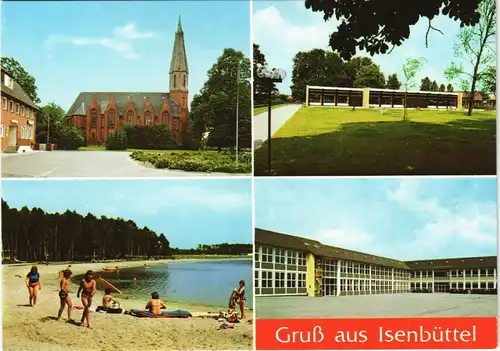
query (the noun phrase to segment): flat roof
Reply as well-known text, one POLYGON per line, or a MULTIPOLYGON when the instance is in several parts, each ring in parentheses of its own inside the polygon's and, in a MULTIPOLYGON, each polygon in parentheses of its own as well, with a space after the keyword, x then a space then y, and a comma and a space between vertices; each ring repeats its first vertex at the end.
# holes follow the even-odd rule
MULTIPOLYGON (((328 90, 332 91, 336 90, 343 91, 359 91, 361 92, 365 89, 361 88, 338 87, 316 86, 306 86, 310 89, 315 90, 328 90)), ((443 95, 458 96, 459 93, 455 92, 445 92, 425 91, 408 91, 407 93, 411 94, 413 93, 433 95, 443 95)), ((402 93, 404 94, 406 92, 403 90, 398 90, 378 88, 367 88, 371 91, 385 92, 402 93)))
POLYGON ((255 242, 260 244, 312 253, 313 255, 333 259, 341 259, 406 270, 429 270, 452 269, 497 268, 497 256, 472 257, 454 258, 445 258, 426 260, 404 261, 383 257, 323 244, 316 240, 296 236, 257 228, 255 228, 255 242))

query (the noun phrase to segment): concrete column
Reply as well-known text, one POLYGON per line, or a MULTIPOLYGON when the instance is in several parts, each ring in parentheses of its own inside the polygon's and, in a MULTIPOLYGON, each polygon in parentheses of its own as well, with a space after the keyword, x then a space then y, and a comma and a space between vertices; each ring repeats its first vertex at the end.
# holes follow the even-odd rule
POLYGON ((423 271, 420 271, 420 275, 419 288, 422 289, 423 279, 423 271))
POLYGON ((449 280, 450 278, 449 286, 450 291, 452 288, 452 274, 453 270, 450 270, 449 273, 449 280))
POLYGON ((457 109, 461 109, 463 108, 462 103, 463 97, 463 93, 458 93, 457 98, 457 109))
POLYGON ((478 288, 481 288, 481 283, 480 285, 481 281, 481 269, 478 269, 478 279, 477 284, 478 282, 478 288))
POLYGON ((340 296, 341 286, 341 268, 342 260, 338 260, 337 263, 337 278, 336 276, 337 282, 337 287, 336 296, 340 296))
POLYGON ((432 293, 434 293, 434 270, 432 270, 432 284, 431 282, 432 286, 431 284, 432 288, 432 293))
POLYGON ((306 106, 309 106, 309 87, 307 84, 306 89, 306 106))
POLYGON ((494 289, 497 289, 497 271, 495 267, 494 272, 494 289))
POLYGON ((369 108, 369 104, 370 90, 369 88, 363 88, 362 103, 362 107, 365 108, 369 108))
POLYGON ((394 282, 395 284, 394 275, 394 268, 392 268, 391 273, 391 293, 394 293, 394 282))
POLYGON ((369 265, 369 294, 372 294, 372 285, 371 287, 372 281, 372 275, 371 271, 372 273, 371 267, 372 269, 372 265, 369 265))
POLYGON ((464 269, 462 270, 463 278, 463 290, 465 290, 466 276, 466 270, 464 269))

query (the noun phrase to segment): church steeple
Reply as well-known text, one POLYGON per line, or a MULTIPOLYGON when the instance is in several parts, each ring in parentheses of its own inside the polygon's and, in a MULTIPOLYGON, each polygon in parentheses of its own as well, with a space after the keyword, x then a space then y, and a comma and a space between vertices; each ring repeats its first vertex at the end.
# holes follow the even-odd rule
POLYGON ((184 39, 184 34, 182 28, 180 15, 179 17, 177 30, 175 34, 175 38, 170 67, 170 91, 188 91, 188 78, 189 72, 186 53, 184 39))

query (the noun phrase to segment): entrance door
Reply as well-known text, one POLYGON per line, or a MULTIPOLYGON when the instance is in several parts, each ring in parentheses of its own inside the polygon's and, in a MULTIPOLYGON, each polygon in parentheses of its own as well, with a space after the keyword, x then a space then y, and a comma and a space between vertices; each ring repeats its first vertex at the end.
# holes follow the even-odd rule
POLYGON ((9 129, 9 137, 8 146, 17 146, 17 126, 10 126, 9 129))
POLYGON ((437 293, 448 293, 450 289, 449 288, 449 283, 434 283, 434 292, 437 293))

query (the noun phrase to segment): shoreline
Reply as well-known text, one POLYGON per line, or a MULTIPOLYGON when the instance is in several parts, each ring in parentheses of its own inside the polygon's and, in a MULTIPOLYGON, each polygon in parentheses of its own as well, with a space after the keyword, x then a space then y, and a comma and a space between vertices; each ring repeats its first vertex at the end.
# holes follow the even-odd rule
MULTIPOLYGON (((57 346, 67 345, 81 349, 81 341, 74 337, 75 333, 91 339, 85 341, 89 349, 98 350, 114 350, 118 348, 126 350, 187 349, 208 349, 251 350, 253 346, 253 325, 246 321, 253 318, 253 310, 248 310, 246 319, 235 328, 217 331, 221 324, 213 319, 192 318, 184 319, 162 319, 140 318, 124 315, 112 315, 104 313, 90 313, 94 330, 50 319, 56 317, 59 306, 58 290, 59 284, 58 272, 67 267, 68 263, 43 265, 37 265, 41 276, 42 286, 36 308, 25 307, 28 301, 28 292, 24 284, 24 278, 32 263, 7 265, 3 265, 3 333, 5 350, 27 350, 36 349, 59 350, 57 346), (169 338, 170 330, 175 330, 177 334, 169 338), (214 338, 213 333, 217 333, 218 337, 214 338), (157 343, 159 337, 161 344, 157 343)), ((69 263, 74 275, 84 274, 88 270, 98 271, 111 264, 115 264, 121 269, 140 267, 144 265, 171 264, 198 261, 210 261, 214 259, 164 259, 166 260, 121 261, 98 263, 69 263)), ((194 314, 198 313, 227 311, 227 306, 219 306, 166 300, 167 310, 186 310, 194 314)), ((133 308, 143 309, 149 297, 143 299, 129 298, 120 299, 120 294, 113 294, 126 310, 133 308)), ((75 306, 82 306, 81 301, 76 298, 77 285, 70 283, 70 296, 75 306)), ((100 304, 103 293, 98 290, 94 299, 94 307, 100 304)), ((73 309, 73 319, 78 320, 81 316, 81 311, 73 309)), ((67 317, 66 309, 63 314, 63 322, 67 317)))

